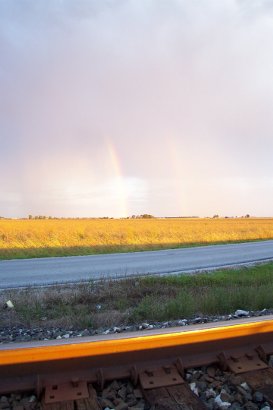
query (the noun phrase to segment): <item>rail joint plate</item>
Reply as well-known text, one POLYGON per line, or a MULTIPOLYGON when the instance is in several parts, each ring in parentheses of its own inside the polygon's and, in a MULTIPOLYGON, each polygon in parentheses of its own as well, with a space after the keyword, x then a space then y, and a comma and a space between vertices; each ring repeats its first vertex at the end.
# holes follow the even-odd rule
POLYGON ((157 388, 162 387, 172 386, 185 383, 185 382, 174 366, 166 366, 151 370, 146 370, 139 374, 139 378, 141 385, 144 390, 157 388))
POLYGON ((45 399, 44 397, 45 404, 49 404, 54 403, 71 400, 75 400, 87 398, 89 397, 88 387, 86 382, 80 381, 71 381, 70 383, 58 384, 53 384, 45 386, 45 399))
POLYGON ((265 362, 261 360, 257 352, 253 351, 248 352, 241 356, 237 356, 233 355, 228 356, 224 351, 219 355, 219 359, 224 368, 230 369, 233 373, 238 374, 258 370, 265 369, 269 367, 265 362))

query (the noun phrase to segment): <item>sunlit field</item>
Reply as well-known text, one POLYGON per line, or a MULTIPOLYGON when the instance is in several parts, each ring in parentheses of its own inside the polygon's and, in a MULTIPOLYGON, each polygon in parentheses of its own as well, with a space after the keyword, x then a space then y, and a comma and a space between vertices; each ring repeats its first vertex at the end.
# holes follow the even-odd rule
POLYGON ((36 220, 12 220, 4 219, 0 220, 0 259, 39 257, 52 256, 82 255, 99 253, 122 252, 150 250, 207 244, 273 239, 273 218, 242 218, 188 219, 184 218, 168 219, 154 219, 58 219, 36 220))

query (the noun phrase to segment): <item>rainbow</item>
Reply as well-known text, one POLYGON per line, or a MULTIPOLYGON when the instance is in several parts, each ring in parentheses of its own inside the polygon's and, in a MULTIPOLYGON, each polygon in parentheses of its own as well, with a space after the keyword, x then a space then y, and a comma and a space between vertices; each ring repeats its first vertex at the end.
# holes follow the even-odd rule
POLYGON ((121 161, 119 159, 115 146, 108 139, 106 142, 107 152, 112 171, 112 176, 114 180, 115 186, 116 191, 117 189, 117 196, 119 199, 118 208, 118 212, 121 217, 125 217, 129 216, 128 203, 128 199, 127 192, 124 179, 122 173, 121 161))

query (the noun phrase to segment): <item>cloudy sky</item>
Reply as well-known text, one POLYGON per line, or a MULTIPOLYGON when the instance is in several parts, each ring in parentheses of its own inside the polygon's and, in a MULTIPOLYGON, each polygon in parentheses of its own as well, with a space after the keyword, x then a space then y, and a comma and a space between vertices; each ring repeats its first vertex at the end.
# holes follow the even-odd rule
POLYGON ((273 214, 273 4, 270 0, 63 0, 0 0, 0 216, 20 217, 35 214, 62 216, 122 216, 145 213, 157 215, 246 215, 268 216, 273 214))

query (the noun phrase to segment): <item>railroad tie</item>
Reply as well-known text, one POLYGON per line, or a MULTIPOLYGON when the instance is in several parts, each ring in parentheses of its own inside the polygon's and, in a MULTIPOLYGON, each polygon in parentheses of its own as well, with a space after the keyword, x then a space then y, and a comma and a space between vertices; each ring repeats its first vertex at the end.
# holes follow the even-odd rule
POLYGON ((78 394, 82 387, 80 382, 79 385, 80 389, 76 393, 75 389, 77 386, 77 382, 72 384, 67 384, 59 386, 54 390, 60 390, 60 393, 54 397, 51 395, 52 398, 48 400, 50 392, 48 392, 52 390, 52 385, 45 389, 45 394, 42 401, 42 409, 45 410, 102 410, 98 402, 97 395, 96 391, 91 384, 88 384, 87 389, 87 396, 85 391, 83 391, 85 397, 79 398, 78 394), (70 400, 67 400, 68 396, 70 400))
POLYGON ((142 372, 139 376, 140 382, 145 398, 151 407, 157 410, 205 410, 206 408, 202 401, 193 393, 188 385, 178 372, 174 366, 166 366, 159 368, 142 372))
POLYGON ((261 345, 254 350, 251 350, 243 355, 236 356, 232 355, 227 355, 227 353, 223 352, 219 355, 220 364, 224 369, 228 369, 236 375, 242 375, 244 379, 245 383, 251 387, 254 391, 258 391, 263 394, 263 395, 270 404, 273 405, 273 371, 272 367, 269 367, 266 353, 261 345))

